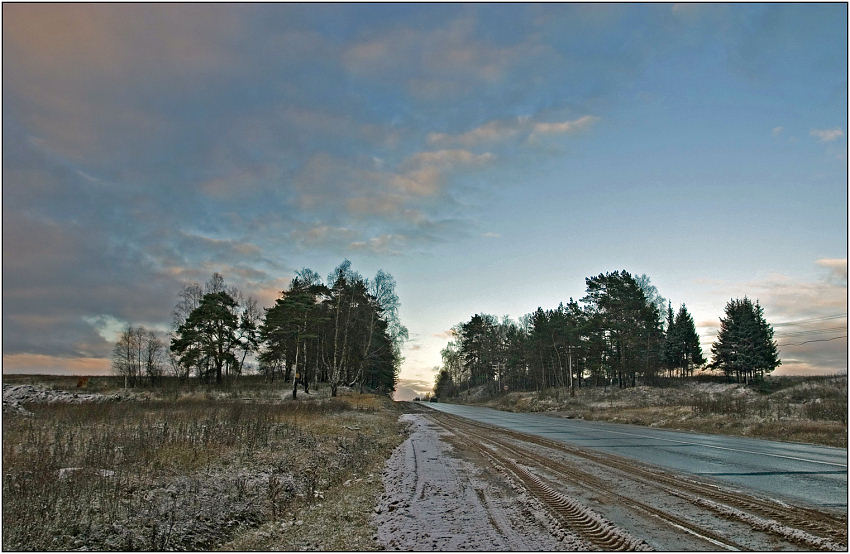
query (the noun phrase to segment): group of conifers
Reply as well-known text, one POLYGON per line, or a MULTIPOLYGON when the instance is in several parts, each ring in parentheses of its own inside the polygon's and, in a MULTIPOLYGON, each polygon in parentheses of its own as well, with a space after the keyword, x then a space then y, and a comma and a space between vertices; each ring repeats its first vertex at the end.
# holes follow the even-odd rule
POLYGON ((238 289, 226 285, 221 275, 216 273, 203 287, 194 283, 182 289, 175 309, 169 349, 155 334, 140 328, 127 327, 113 350, 113 366, 116 372, 134 381, 141 378, 155 379, 168 372, 180 378, 194 377, 218 383, 245 370, 247 361, 271 380, 278 378, 293 382, 293 396, 299 383, 309 392, 310 383, 322 382, 330 385, 332 395, 336 395, 339 386, 344 385, 388 393, 395 389, 401 358, 401 346, 408 332, 398 319, 399 301, 392 276, 380 269, 373 279, 363 278, 346 259, 328 277, 326 285, 314 270, 301 269, 272 307, 260 309, 255 299, 243 296, 238 289))
MULTIPOLYGON (((176 306, 169 348, 153 332, 129 326, 121 335, 113 351, 114 370, 131 382, 144 377, 154 380, 166 373, 221 383, 227 377, 243 374, 247 361, 270 380, 281 378, 309 392, 310 383, 328 383, 334 396, 341 384, 388 393, 395 389, 401 359, 401 347, 408 335, 398 316, 399 301, 394 278, 380 269, 373 279, 363 278, 346 259, 329 274, 326 282, 312 269, 300 270, 272 307, 263 309, 216 273, 202 288, 197 282, 182 289, 176 306)), ((706 363, 692 317, 683 303, 676 313, 644 274, 636 278, 626 271, 616 271, 586 278, 586 295, 578 302, 572 299, 550 310, 539 309, 516 320, 479 313, 452 328, 453 338, 443 350, 435 391, 438 396, 450 396, 484 383, 498 390, 536 390, 560 386, 617 385, 622 387, 651 382, 659 376, 688 376, 706 363)), ((712 367, 739 381, 762 377, 780 364, 771 326, 765 321, 761 305, 746 298, 728 301, 713 350, 712 367)))
POLYGON ((717 339, 712 348, 713 360, 707 367, 692 317, 683 303, 676 313, 644 274, 636 278, 626 271, 616 271, 586 278, 586 295, 578 302, 572 300, 548 311, 541 308, 514 321, 507 317, 500 319, 488 314, 478 314, 452 328, 453 338, 442 352, 442 365, 436 379, 435 394, 439 397, 452 396, 484 383, 496 390, 540 390, 550 387, 601 385, 634 386, 638 383, 651 383, 661 376, 688 377, 699 367, 717 368, 738 381, 762 377, 780 364, 772 328, 765 320, 761 306, 747 298, 731 300, 727 303, 717 339))

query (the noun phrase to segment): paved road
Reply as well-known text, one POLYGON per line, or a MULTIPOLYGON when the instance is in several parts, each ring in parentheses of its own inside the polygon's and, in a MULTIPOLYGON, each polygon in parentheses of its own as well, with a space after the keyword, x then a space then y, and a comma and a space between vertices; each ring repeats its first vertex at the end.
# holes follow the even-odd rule
POLYGON ((679 432, 640 426, 566 419, 539 414, 505 412, 488 408, 440 403, 427 403, 428 407, 473 420, 600 451, 612 453, 662 467, 712 478, 763 493, 777 499, 807 504, 836 511, 847 512, 847 449, 726 436, 679 432))

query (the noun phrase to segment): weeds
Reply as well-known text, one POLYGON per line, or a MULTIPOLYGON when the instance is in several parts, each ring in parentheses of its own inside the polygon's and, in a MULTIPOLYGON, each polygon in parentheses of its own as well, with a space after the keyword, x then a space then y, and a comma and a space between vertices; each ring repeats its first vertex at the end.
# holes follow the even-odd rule
POLYGON ((34 417, 6 416, 3 422, 3 548, 9 550, 207 550, 233 538, 236 532, 278 519, 284 511, 315 502, 316 492, 336 485, 375 459, 383 459, 397 438, 395 417, 386 400, 365 395, 278 404, 247 401, 243 398, 207 398, 191 392, 170 400, 78 405, 65 404, 29 405, 34 417))
POLYGON ((697 415, 720 414, 731 414, 742 415, 748 412, 748 404, 746 398, 732 398, 727 395, 722 395, 718 396, 695 396, 692 406, 694 411, 697 415))
POLYGON ((843 447, 847 446, 847 376, 825 376, 821 377, 771 377, 748 386, 726 383, 722 379, 664 380, 654 387, 644 386, 629 388, 583 387, 577 390, 574 398, 562 393, 560 397, 552 390, 533 392, 514 392, 491 399, 485 404, 501 409, 526 412, 558 412, 568 417, 602 420, 713 433, 718 432, 780 440, 807 442, 843 447))

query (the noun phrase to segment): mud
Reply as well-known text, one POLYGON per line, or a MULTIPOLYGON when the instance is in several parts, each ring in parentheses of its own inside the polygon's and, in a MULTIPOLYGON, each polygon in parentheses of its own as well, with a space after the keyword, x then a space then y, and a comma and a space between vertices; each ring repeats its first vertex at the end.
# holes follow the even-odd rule
POLYGON ((409 438, 394 451, 382 475, 385 492, 375 510, 374 520, 378 530, 378 540, 386 550, 488 551, 571 550, 586 550, 588 545, 570 533, 553 526, 544 508, 521 490, 515 490, 503 479, 495 479, 478 465, 463 459, 449 442, 451 436, 421 414, 407 414, 400 417, 411 425, 409 438))

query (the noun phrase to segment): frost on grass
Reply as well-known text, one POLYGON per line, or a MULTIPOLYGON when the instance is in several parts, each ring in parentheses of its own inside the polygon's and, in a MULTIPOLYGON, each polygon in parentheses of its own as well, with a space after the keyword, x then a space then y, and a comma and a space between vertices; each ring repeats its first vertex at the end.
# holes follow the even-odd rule
POLYGON ((289 514, 300 515, 305 509, 323 503, 331 491, 378 459, 383 460, 390 449, 382 444, 390 433, 395 437, 395 412, 386 409, 390 400, 373 401, 381 410, 364 411, 366 396, 280 404, 198 399, 94 403, 81 401, 30 404, 37 417, 9 417, 4 419, 3 464, 3 548, 9 550, 210 550, 265 524, 278 524, 289 514))

